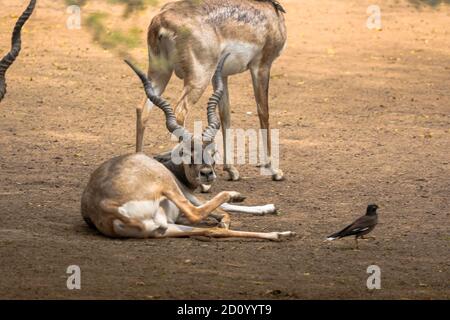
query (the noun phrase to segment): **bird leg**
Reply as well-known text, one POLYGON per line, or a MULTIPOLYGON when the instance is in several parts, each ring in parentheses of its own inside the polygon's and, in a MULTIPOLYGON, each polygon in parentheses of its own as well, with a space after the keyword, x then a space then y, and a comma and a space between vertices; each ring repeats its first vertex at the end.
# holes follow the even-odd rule
POLYGON ((355 242, 356 248, 354 249, 359 250, 358 239, 358 237, 355 237, 355 242))

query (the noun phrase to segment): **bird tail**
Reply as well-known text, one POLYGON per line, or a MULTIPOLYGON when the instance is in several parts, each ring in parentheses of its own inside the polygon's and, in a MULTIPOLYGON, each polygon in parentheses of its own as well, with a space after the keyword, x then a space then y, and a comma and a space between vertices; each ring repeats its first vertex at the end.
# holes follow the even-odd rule
POLYGON ((326 238, 326 240, 331 241, 341 238, 342 236, 343 231, 344 231, 348 228, 344 228, 344 229, 331 235, 326 238))

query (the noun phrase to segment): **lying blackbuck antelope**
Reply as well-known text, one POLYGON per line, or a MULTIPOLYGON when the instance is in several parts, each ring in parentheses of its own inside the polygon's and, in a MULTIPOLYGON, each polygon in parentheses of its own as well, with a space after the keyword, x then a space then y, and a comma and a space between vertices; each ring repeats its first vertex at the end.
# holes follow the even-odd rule
POLYGON ((6 73, 8 69, 13 63, 19 55, 21 48, 21 32, 22 28, 33 12, 36 5, 36 0, 31 0, 28 6, 19 18, 14 28, 12 36, 12 46, 10 52, 4 57, 0 61, 0 102, 2 101, 6 93, 6 86, 7 88, 6 79, 6 73))
MULTIPOLYGON (((228 77, 250 69, 262 135, 263 155, 260 163, 272 176, 273 180, 283 180, 283 172, 277 168, 272 160, 272 147, 269 120, 269 106, 268 97, 271 66, 277 57, 281 54, 286 42, 286 30, 282 6, 275 0, 185 0, 166 4, 151 22, 148 32, 149 64, 148 76, 154 86, 155 95, 159 96, 163 93, 173 73, 184 81, 184 89, 175 107, 175 114, 178 124, 183 125, 190 107, 198 101, 211 80, 220 57, 227 53, 231 54, 224 67, 223 76, 223 97, 219 104, 220 117, 222 126, 224 146, 223 158, 225 171, 227 171, 231 180, 239 180, 239 173, 233 165, 232 152, 227 146, 230 124, 230 106, 228 88, 228 77)), ((151 102, 146 99, 146 110, 151 109, 151 102)))
MULTIPOLYGON (((170 160, 163 164, 139 152, 134 154, 117 157, 102 164, 92 175, 82 197, 81 212, 88 225, 94 227, 106 236, 116 237, 151 238, 202 236, 222 238, 227 237, 254 238, 276 240, 294 235, 292 232, 272 232, 268 233, 233 231, 229 230, 230 216, 219 207, 232 211, 247 211, 226 203, 243 201, 244 197, 239 192, 223 191, 206 203, 201 203, 192 192, 202 184, 210 184, 215 180, 214 163, 214 155, 215 149, 214 138, 221 125, 216 115, 216 108, 223 95, 222 69, 227 56, 219 62, 214 80, 216 89, 208 104, 208 125, 204 131, 202 139, 193 136, 182 126, 178 124, 170 104, 156 94, 151 83, 143 73, 130 63, 127 62, 143 82, 147 98, 165 113, 167 130, 180 137, 179 149, 184 162, 177 164, 170 160), (183 216, 192 223, 198 223, 210 216, 220 221, 219 227, 211 228, 202 228, 176 224, 183 216), (202 159, 198 165, 194 159, 202 159), (213 212, 219 210, 219 215, 213 212)), ((138 130, 138 135, 143 134, 143 130, 138 130)))

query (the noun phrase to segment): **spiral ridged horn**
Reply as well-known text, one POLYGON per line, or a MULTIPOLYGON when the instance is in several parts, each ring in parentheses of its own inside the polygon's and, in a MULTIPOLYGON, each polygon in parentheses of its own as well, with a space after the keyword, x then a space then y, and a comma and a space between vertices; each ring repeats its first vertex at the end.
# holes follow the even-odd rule
POLYGON ((208 125, 205 129, 202 135, 205 142, 212 142, 220 128, 220 121, 217 115, 216 110, 217 106, 222 98, 224 91, 224 85, 222 75, 223 68, 227 58, 231 54, 227 53, 220 60, 217 67, 215 74, 213 78, 215 90, 208 102, 207 113, 208 125))
POLYGON ((166 119, 166 126, 169 132, 173 134, 176 130, 179 138, 184 140, 192 137, 192 135, 182 126, 177 123, 175 114, 172 108, 168 102, 162 98, 158 96, 156 96, 151 82, 144 73, 135 66, 129 61, 125 60, 125 61, 133 70, 141 80, 142 82, 147 96, 150 101, 164 112, 166 119))
POLYGON ((36 4, 36 0, 31 0, 28 6, 19 18, 15 25, 14 30, 12 36, 12 46, 11 50, 0 62, 0 103, 4 97, 6 93, 6 79, 5 77, 7 69, 11 66, 18 56, 21 49, 21 30, 23 26, 29 18, 33 12, 36 4))

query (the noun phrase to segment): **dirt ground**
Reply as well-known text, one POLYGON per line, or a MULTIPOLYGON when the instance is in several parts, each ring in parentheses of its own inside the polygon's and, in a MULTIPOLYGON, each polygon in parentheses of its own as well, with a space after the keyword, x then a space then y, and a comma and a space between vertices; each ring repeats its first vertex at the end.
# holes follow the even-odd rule
MULTIPOLYGON (((22 55, 8 73, 8 93, 0 108, 0 298, 13 299, 28 298, 228 299, 450 299, 450 199, 450 5, 417 8, 408 2, 377 0, 382 12, 382 32, 366 28, 367 8, 374 1, 284 0, 289 37, 287 49, 274 66, 271 85, 271 123, 280 130, 281 166, 288 180, 274 183, 251 165, 240 166, 242 181, 230 183, 221 169, 214 190, 235 190, 248 195, 247 204, 276 203, 280 215, 257 216, 237 215, 232 219, 234 229, 261 231, 295 231, 298 237, 282 242, 229 240, 203 242, 195 239, 154 240, 110 240, 90 230, 80 217, 80 196, 90 174, 103 160, 134 151, 134 107, 142 101, 143 91, 135 77, 119 58, 93 44, 88 30, 68 30, 65 25, 67 16, 63 2, 40 0, 36 13, 24 29, 22 55), (380 223, 373 233, 377 240, 360 242, 360 251, 353 250, 353 239, 323 243, 324 238, 363 213, 370 202, 379 204, 380 223), (82 272, 82 290, 69 291, 66 287, 68 265, 80 265, 82 272), (366 286, 368 265, 378 265, 381 269, 381 290, 369 291, 366 286)), ((232 121, 234 127, 253 128, 259 125, 248 73, 231 78, 232 121)), ((11 28, 26 1, 4 1, 0 2, 0 52, 7 52, 11 28)), ((164 129, 161 112, 155 110, 146 137, 146 153, 153 154, 170 149, 169 137, 164 129)), ((189 122, 205 118, 206 94, 190 115, 189 122)), ((164 95, 173 102, 181 91, 181 82, 174 78, 164 95)), ((144 18, 144 30, 157 9, 150 9, 144 18)), ((146 49, 144 45, 136 54, 145 63, 146 49)))

